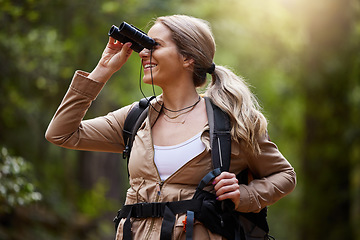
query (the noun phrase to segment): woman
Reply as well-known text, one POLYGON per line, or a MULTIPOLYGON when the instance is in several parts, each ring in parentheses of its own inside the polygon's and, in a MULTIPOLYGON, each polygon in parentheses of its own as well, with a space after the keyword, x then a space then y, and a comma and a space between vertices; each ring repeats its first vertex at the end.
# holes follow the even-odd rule
MULTIPOLYGON (((257 102, 242 79, 226 68, 214 65, 215 44, 210 28, 205 21, 187 16, 176 15, 158 18, 147 34, 158 43, 153 50, 144 49, 140 53, 144 70, 143 82, 150 84, 154 84, 162 88, 163 94, 152 100, 148 116, 138 131, 134 141, 129 163, 130 183, 125 204, 133 204, 143 202, 169 202, 191 199, 200 180, 213 169, 210 151, 208 118, 204 99, 198 96, 196 88, 205 84, 207 73, 211 74, 212 80, 205 94, 218 106, 230 116, 232 144, 230 172, 224 172, 213 180, 214 190, 218 200, 230 199, 235 205, 236 210, 242 212, 258 212, 265 207, 272 204, 293 190, 295 186, 296 178, 294 170, 278 150, 275 144, 269 141, 266 133, 267 123, 265 117, 259 112, 257 102), (238 184, 236 174, 248 168, 255 178, 249 185, 238 184)), ((124 65, 132 52, 130 43, 121 44, 110 37, 109 41, 98 64, 90 74, 80 71, 76 71, 69 89, 47 130, 46 137, 50 142, 66 148, 96 151, 123 152, 124 147, 122 132, 125 118, 133 105, 127 106, 102 117, 89 120, 82 120, 88 108, 110 77, 124 65)), ((132 223, 133 239, 159 239, 162 218, 133 218, 132 223)), ((222 237, 209 231, 201 223, 195 222, 193 235, 193 239, 222 239, 222 237)), ((177 217, 173 233, 174 239, 185 239, 183 224, 185 217, 183 213, 177 217)), ((122 219, 117 230, 116 239, 122 239, 124 219, 122 219)))

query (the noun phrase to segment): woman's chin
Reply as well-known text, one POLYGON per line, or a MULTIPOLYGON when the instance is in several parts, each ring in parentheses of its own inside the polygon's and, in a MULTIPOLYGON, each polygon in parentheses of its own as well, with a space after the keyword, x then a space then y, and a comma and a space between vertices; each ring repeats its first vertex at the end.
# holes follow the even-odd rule
POLYGON ((148 84, 152 84, 152 81, 150 77, 148 77, 144 76, 143 79, 143 83, 148 84))
POLYGON ((156 86, 156 81, 157 83, 159 79, 153 74, 152 75, 149 73, 145 73, 142 79, 145 84, 155 84, 156 86))

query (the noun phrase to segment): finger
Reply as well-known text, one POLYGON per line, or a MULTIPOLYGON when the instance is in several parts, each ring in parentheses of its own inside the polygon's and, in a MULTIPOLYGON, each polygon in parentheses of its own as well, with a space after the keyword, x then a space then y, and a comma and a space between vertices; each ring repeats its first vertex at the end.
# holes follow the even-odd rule
POLYGON ((217 196, 217 200, 222 201, 220 200, 231 199, 235 200, 233 199, 239 200, 240 198, 240 191, 231 191, 233 192, 228 192, 223 194, 219 196, 217 196))
POLYGON ((238 186, 238 179, 234 178, 224 178, 226 179, 221 179, 216 183, 214 187, 215 191, 216 191, 225 186, 229 185, 233 185, 233 184, 237 186, 238 186))
POLYGON ((124 51, 128 51, 133 49, 129 48, 132 46, 132 43, 130 42, 126 42, 123 46, 124 51))
POLYGON ((109 35, 109 39, 108 43, 110 44, 114 44, 116 40, 112 37, 110 36, 109 35))
POLYGON ((130 42, 128 42, 124 44, 123 47, 122 51, 121 52, 122 56, 126 58, 124 59, 128 59, 133 51, 130 47, 131 47, 132 43, 130 42))
POLYGON ((120 41, 118 41, 115 39, 111 37, 109 37, 109 42, 108 40, 107 49, 106 47, 105 51, 120 51, 122 49, 123 45, 120 41))
POLYGON ((217 197, 217 200, 222 201, 228 199, 230 199, 235 205, 235 209, 237 208, 240 202, 240 191, 232 191, 234 192, 230 192, 217 197))
POLYGON ((231 185, 227 185, 220 188, 216 191, 216 196, 220 196, 225 194, 228 193, 236 191, 239 191, 239 185, 237 184, 233 184, 231 185))
POLYGON ((236 178, 236 175, 234 173, 226 172, 222 172, 220 175, 215 178, 213 184, 214 184, 218 183, 221 179, 225 179, 236 178))

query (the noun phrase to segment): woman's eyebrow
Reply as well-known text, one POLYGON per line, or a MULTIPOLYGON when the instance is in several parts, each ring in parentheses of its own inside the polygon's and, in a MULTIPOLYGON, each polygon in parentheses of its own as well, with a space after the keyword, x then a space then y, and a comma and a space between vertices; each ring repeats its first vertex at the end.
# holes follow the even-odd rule
POLYGON ((164 42, 164 41, 158 38, 152 38, 157 42, 165 43, 164 42))

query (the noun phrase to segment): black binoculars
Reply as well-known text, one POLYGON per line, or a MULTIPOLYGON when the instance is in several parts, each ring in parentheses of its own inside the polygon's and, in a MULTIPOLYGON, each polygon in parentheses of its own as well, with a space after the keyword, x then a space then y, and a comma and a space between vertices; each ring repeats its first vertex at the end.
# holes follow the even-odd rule
POLYGON ((145 33, 136 27, 125 22, 122 22, 119 27, 119 28, 113 25, 109 31, 108 35, 121 42, 122 43, 130 42, 132 43, 131 48, 132 49, 137 52, 141 52, 144 48, 151 50, 156 44, 155 40, 151 38, 145 33))

